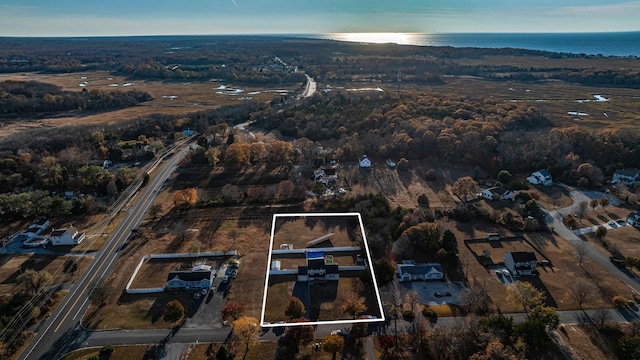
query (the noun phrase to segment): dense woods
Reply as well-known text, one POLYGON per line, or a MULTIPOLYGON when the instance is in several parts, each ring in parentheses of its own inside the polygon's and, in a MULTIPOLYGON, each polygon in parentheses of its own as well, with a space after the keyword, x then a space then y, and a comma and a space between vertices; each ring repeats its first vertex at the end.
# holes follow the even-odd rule
POLYGON ((97 110, 114 109, 127 107, 151 100, 151 95, 145 92, 137 91, 103 91, 94 89, 90 91, 84 89, 80 92, 63 91, 56 85, 34 81, 5 81, 0 83, 0 115, 5 116, 28 115, 36 113, 72 110, 97 110))

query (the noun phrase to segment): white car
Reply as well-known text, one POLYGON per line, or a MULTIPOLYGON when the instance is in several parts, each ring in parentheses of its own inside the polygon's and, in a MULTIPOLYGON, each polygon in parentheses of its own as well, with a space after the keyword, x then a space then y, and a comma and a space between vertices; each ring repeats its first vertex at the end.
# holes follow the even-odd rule
POLYGON ((502 271, 505 277, 510 279, 511 277, 511 272, 510 274, 509 270, 506 269, 502 270, 502 271))

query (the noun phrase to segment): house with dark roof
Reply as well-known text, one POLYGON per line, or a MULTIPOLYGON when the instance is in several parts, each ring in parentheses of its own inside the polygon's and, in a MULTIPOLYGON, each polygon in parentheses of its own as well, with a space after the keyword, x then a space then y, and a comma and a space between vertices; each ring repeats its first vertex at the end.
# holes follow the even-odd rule
POLYGON ((206 265, 200 265, 192 268, 191 270, 171 271, 167 278, 166 288, 170 290, 187 289, 185 290, 196 289, 206 289, 210 288, 213 280, 214 273, 211 269, 211 267, 206 265))
POLYGON ((636 228, 640 228, 640 211, 636 211, 638 212, 632 212, 627 216, 626 221, 628 224, 636 228))
POLYGON ((545 186, 551 186, 552 184, 552 177, 548 171, 544 169, 531 173, 533 174, 526 179, 533 185, 541 184, 545 186))
POLYGON ((85 233, 79 233, 77 229, 72 226, 66 229, 55 229, 51 231, 50 238, 51 244, 55 246, 59 246, 70 245, 72 246, 80 244, 85 238, 85 233))
POLYGON ((398 275, 399 281, 431 280, 442 280, 444 277, 444 273, 441 264, 437 263, 431 263, 417 264, 412 261, 407 261, 397 265, 398 275))
POLYGON ((637 169, 619 169, 614 172, 612 179, 612 183, 616 184, 620 183, 628 186, 632 186, 640 184, 640 175, 637 169))
POLYGON ((504 263, 508 270, 515 276, 520 276, 533 275, 537 265, 537 260, 534 252, 506 252, 504 263))
POLYGON ((329 281, 339 281, 339 268, 338 264, 334 262, 333 256, 329 255, 325 256, 323 251, 308 251, 306 254, 306 266, 298 266, 298 281, 322 282, 329 281))

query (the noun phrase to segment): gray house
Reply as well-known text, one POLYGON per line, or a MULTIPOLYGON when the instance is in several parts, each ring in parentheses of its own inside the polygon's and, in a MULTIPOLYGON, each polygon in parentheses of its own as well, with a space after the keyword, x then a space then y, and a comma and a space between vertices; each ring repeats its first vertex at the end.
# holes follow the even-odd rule
POLYGON ((186 271, 171 271, 167 278, 166 289, 171 290, 184 289, 188 290, 195 289, 207 289, 211 287, 214 272, 212 271, 210 266, 204 265, 200 265, 186 271))

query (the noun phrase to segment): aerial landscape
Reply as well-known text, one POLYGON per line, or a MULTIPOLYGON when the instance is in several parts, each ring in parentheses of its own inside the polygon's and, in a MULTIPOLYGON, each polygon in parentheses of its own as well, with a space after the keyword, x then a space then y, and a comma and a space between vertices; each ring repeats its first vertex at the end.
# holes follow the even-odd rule
POLYGON ((254 0, 96 3, 65 0, 55 3, 8 0, 0 12, 0 359, 260 359, 640 359, 640 27, 639 1, 541 1, 535 4, 499 1, 421 2, 263 2, 254 0))

